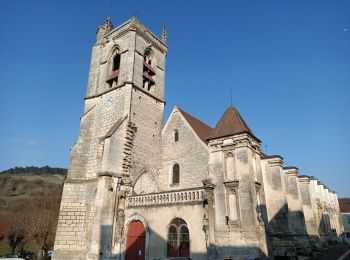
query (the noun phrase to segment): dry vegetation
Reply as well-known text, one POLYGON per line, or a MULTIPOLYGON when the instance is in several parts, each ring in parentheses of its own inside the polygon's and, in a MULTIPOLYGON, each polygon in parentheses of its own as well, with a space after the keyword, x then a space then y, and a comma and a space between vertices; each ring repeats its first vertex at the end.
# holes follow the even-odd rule
POLYGON ((52 250, 55 235, 63 183, 65 176, 64 174, 51 174, 47 173, 43 174, 33 173, 0 173, 0 254, 7 252, 15 253, 25 249, 29 249, 36 252, 39 260, 45 251, 52 250))

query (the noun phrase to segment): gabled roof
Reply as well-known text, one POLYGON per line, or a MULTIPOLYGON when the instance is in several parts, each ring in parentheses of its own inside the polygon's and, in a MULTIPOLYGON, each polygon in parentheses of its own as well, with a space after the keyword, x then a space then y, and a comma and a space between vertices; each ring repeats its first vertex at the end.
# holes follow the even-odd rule
POLYGON ((227 108, 227 109, 216 126, 213 130, 209 138, 207 139, 213 139, 227 136, 245 133, 248 133, 258 140, 253 133, 238 111, 235 107, 231 105, 231 106, 227 108))
POLYGON ((183 110, 178 107, 177 107, 180 112, 201 140, 206 143, 208 142, 207 140, 211 133, 213 129, 209 126, 193 116, 189 114, 183 110))

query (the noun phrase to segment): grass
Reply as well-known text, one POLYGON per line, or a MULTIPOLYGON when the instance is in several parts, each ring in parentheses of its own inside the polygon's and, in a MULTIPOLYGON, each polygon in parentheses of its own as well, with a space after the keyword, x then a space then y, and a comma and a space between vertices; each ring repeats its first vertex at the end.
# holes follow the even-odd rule
POLYGON ((8 210, 9 206, 13 205, 17 200, 27 198, 33 193, 38 192, 44 189, 49 188, 62 187, 65 176, 61 175, 40 175, 40 176, 32 174, 18 174, 14 175, 6 174, 0 174, 0 215, 8 210))

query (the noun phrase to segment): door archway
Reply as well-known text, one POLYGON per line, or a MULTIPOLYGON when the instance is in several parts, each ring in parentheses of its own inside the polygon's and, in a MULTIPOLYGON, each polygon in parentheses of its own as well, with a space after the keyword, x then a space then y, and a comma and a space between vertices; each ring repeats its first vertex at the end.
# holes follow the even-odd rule
POLYGON ((135 220, 131 222, 130 223, 128 229, 126 247, 125 260, 145 260, 145 243, 146 235, 145 228, 143 224, 140 220, 135 220))

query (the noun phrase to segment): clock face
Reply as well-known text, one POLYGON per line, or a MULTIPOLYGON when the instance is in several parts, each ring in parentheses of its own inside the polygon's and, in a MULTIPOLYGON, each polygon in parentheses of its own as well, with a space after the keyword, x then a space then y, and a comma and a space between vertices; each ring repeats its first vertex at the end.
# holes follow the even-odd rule
POLYGON ((113 104, 114 100, 113 96, 110 95, 109 97, 108 95, 105 101, 105 107, 109 107, 113 104))

